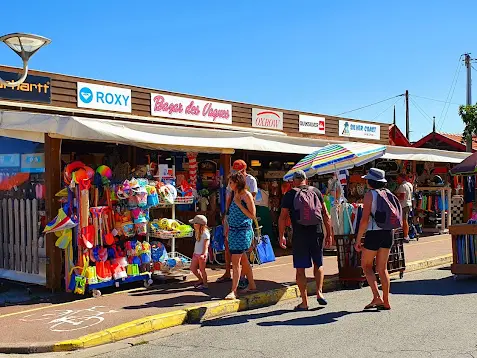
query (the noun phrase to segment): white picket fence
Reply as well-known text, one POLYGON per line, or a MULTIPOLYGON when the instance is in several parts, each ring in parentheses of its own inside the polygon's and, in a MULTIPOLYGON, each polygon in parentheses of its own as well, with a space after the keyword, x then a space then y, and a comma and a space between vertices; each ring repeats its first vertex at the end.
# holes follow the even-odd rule
POLYGON ((45 274, 40 269, 39 250, 39 222, 38 203, 37 199, 1 199, 0 204, 0 276, 21 281, 32 281, 28 279, 21 279, 28 277, 30 273, 32 276, 45 274))

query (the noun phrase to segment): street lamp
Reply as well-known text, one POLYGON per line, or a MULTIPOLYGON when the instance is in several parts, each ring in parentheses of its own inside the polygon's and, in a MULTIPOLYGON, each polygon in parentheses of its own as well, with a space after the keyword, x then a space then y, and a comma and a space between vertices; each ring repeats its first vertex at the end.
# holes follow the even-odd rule
POLYGON ((19 85, 23 83, 27 77, 28 71, 28 62, 31 56, 35 53, 42 47, 49 44, 51 40, 47 38, 41 36, 29 34, 19 33, 14 33, 0 37, 0 41, 5 43, 8 46, 16 53, 20 56, 23 62, 23 74, 20 79, 14 82, 7 82, 0 78, 0 84, 9 87, 14 87, 19 85))

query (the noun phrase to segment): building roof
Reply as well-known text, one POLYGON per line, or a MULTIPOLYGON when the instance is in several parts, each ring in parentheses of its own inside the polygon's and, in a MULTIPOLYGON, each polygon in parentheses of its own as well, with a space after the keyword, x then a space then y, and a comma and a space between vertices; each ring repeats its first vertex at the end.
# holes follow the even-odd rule
POLYGON ((402 132, 397 125, 393 124, 392 123, 389 127, 389 144, 395 146, 411 147, 412 145, 406 137, 402 132))
MULTIPOLYGON (((427 135, 417 142, 412 145, 418 148, 425 147, 429 148, 442 149, 441 147, 444 146, 451 150, 460 151, 466 151, 466 147, 465 142, 461 134, 442 133, 436 132, 432 132, 427 135)), ((473 152, 477 151, 477 136, 473 136, 473 152)))

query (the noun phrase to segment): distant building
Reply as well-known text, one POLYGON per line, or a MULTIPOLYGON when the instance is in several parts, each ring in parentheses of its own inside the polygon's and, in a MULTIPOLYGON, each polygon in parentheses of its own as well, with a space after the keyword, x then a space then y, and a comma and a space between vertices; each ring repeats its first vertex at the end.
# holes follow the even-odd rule
MULTIPOLYGON (((461 134, 451 134, 447 133, 431 132, 420 140, 412 144, 413 147, 420 148, 426 148, 444 150, 452 151, 465 152, 466 150, 465 140, 463 138, 461 134)), ((473 152, 477 152, 477 136, 473 138, 473 152)))

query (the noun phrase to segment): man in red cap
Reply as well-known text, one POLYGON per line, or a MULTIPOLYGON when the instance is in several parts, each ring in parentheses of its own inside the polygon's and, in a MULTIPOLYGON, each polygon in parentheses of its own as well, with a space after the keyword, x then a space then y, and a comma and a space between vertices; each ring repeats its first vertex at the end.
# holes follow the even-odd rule
MULTIPOLYGON (((258 192, 258 188, 257 181, 252 175, 246 173, 247 167, 246 161, 241 160, 237 160, 233 163, 231 173, 241 172, 246 178, 246 188, 252 195, 254 200, 258 192)), ((231 280, 231 270, 230 266, 231 262, 231 258, 226 237, 225 244, 225 262, 225 271, 224 275, 217 280, 217 282, 225 282, 231 280)), ((233 197, 233 193, 228 186, 227 188, 226 203, 226 214, 227 216, 233 197)), ((242 277, 239 284, 239 287, 247 287, 247 283, 242 277)), ((228 222, 225 218, 224 223, 228 222)), ((225 232, 227 234, 227 228, 225 232)))

